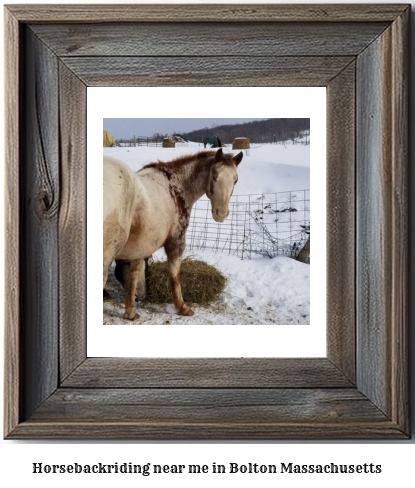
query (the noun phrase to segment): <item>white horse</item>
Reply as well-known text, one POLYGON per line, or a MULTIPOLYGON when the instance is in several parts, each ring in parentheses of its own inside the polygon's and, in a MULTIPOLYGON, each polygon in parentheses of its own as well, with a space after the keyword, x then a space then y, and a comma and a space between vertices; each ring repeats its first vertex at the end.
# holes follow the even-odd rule
POLYGON ((217 152, 207 151, 179 158, 167 163, 161 162, 148 164, 135 174, 124 163, 112 158, 104 157, 103 200, 104 205, 103 220, 103 287, 106 283, 109 267, 114 259, 130 261, 128 287, 125 303, 125 318, 132 320, 139 319, 135 307, 135 297, 137 289, 143 291, 145 287, 145 268, 144 259, 152 255, 157 249, 164 247, 168 259, 174 306, 179 315, 192 316, 193 312, 183 300, 180 282, 180 271, 181 259, 185 246, 185 237, 193 204, 206 193, 211 202, 212 215, 216 222, 223 222, 229 214, 229 201, 238 178, 236 169, 243 157, 242 151, 238 155, 224 154, 220 148, 217 152))

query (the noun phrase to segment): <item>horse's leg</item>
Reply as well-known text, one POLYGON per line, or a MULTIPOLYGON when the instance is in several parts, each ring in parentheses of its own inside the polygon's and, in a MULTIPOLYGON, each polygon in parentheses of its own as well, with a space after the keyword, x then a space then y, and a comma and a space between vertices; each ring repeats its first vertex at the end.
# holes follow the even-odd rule
POLYGON ((110 298, 110 294, 105 290, 105 287, 108 277, 109 268, 111 264, 111 259, 105 259, 105 255, 104 254, 103 265, 103 299, 105 299, 110 298))
POLYGON ((110 267, 112 260, 109 256, 105 256, 105 252, 104 251, 103 266, 103 288, 104 290, 108 277, 109 267, 110 267))
POLYGON ((103 288, 104 290, 107 281, 108 275, 108 265, 107 267, 104 259, 103 268, 103 288))
MULTIPOLYGON (((125 290, 129 291, 130 269, 130 261, 120 260, 116 260, 115 276, 117 280, 121 283, 125 290)), ((146 295, 145 267, 145 262, 140 266, 139 275, 139 279, 137 287, 136 294, 139 301, 145 299, 146 295)))
POLYGON ((126 295, 125 304, 125 309, 124 318, 131 320, 135 320, 139 318, 135 308, 135 296, 136 298, 137 285, 144 268, 144 259, 139 259, 130 261, 130 277, 128 290, 126 295))
POLYGON ((130 289, 129 288, 129 280, 130 276, 129 272, 130 266, 130 261, 122 260, 116 260, 115 273, 115 277, 123 287, 126 290, 130 289))
POLYGON ((182 295, 180 281, 180 275, 181 257, 184 250, 184 245, 182 246, 175 244, 174 246, 166 245, 165 248, 168 260, 170 278, 173 296, 173 300, 176 310, 179 315, 188 316, 192 316, 195 314, 188 305, 184 301, 182 295))
POLYGON ((146 288, 146 282, 145 275, 146 263, 144 259, 141 259, 140 261, 138 277, 138 283, 136 289, 136 293, 138 300, 144 300, 146 296, 147 289, 146 288))

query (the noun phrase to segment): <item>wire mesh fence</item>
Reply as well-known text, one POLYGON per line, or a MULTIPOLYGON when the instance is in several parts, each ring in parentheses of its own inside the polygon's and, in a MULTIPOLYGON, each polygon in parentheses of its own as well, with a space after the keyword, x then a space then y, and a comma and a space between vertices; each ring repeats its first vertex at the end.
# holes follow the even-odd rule
POLYGON ((281 255, 295 257, 304 245, 310 233, 310 190, 292 191, 254 195, 235 195, 231 197, 229 208, 230 212, 228 218, 222 223, 215 222, 211 215, 211 208, 209 199, 201 199, 194 205, 186 237, 188 249, 210 249, 216 252, 226 252, 237 256, 242 259, 251 258, 252 254, 258 254, 270 257, 281 255))

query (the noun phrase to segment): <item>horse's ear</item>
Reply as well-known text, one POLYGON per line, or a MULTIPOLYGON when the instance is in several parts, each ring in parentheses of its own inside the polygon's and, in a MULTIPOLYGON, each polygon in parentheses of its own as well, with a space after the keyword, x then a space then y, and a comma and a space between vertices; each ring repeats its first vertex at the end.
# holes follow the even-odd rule
POLYGON ((223 156, 223 152, 221 147, 216 153, 215 158, 215 162, 217 162, 221 160, 222 160, 223 156))
POLYGON ((236 166, 238 166, 242 160, 243 158, 243 153, 242 151, 234 157, 234 159, 236 166))

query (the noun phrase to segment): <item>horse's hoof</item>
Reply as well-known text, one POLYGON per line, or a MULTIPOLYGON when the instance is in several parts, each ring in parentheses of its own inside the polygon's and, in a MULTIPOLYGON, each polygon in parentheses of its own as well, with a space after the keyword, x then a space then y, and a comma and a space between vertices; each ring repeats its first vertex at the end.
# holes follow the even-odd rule
POLYGON ((124 318, 133 321, 139 319, 139 315, 134 311, 129 313, 127 312, 124 313, 124 318))
POLYGON ((190 307, 188 305, 184 304, 183 305, 178 312, 179 315, 186 316, 193 316, 194 314, 194 313, 190 307))

